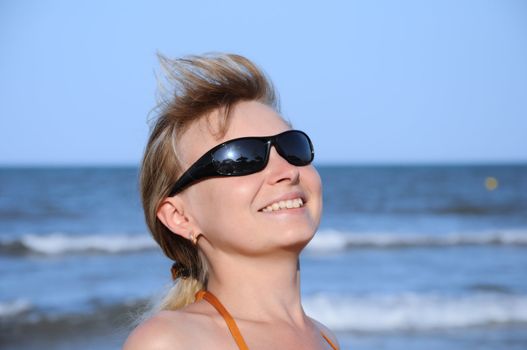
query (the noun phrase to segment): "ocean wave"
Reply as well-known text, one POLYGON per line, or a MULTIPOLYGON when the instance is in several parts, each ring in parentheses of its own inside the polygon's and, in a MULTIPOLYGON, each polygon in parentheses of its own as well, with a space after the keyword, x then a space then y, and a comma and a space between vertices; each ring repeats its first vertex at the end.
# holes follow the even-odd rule
POLYGON ((13 317, 29 312, 32 308, 30 302, 24 299, 14 299, 16 300, 0 302, 0 319, 8 318, 13 317))
MULTIPOLYGON (((434 247, 480 245, 498 245, 527 246, 527 230, 507 230, 460 233, 450 233, 438 235, 388 232, 371 232, 365 233, 327 229, 319 231, 307 247, 307 251, 328 253, 363 248, 389 249, 420 247, 434 247)), ((88 254, 92 253, 103 254, 113 254, 157 249, 157 245, 148 234, 109 234, 75 235, 60 233, 53 233, 44 235, 28 234, 12 239, 7 238, 0 240, 0 255, 17 255, 21 256, 34 254, 43 255, 88 254)))
POLYGON ((147 235, 114 234, 108 235, 99 234, 97 235, 71 235, 60 233, 54 233, 52 234, 43 235, 27 234, 15 239, 5 239, 0 242, 0 254, 11 255, 26 255, 31 254, 52 255, 56 255, 76 253, 118 253, 138 251, 153 249, 157 246, 153 239, 147 235))
POLYGON ((122 331, 129 332, 144 312, 149 309, 150 302, 146 300, 135 300, 113 303, 90 301, 84 311, 78 311, 60 312, 43 307, 32 305, 26 301, 16 300, 1 303, 4 314, 0 315, 0 344, 7 343, 17 344, 27 339, 29 333, 35 339, 49 339, 54 337, 63 338, 80 334, 102 334, 110 329, 114 332, 122 331))
POLYGON ((428 210, 424 209, 423 212, 429 212, 439 214, 449 215, 452 214, 461 216, 466 215, 481 215, 479 216, 488 215, 498 215, 517 214, 522 213, 522 211, 526 209, 514 203, 500 205, 496 203, 491 203, 484 205, 471 205, 467 204, 463 205, 461 204, 429 209, 428 210))
POLYGON ((460 233, 430 234, 383 232, 374 232, 362 233, 358 232, 333 230, 329 229, 318 232, 308 246, 308 250, 314 252, 324 252, 341 251, 360 248, 401 248, 424 247, 465 246, 478 245, 498 245, 527 246, 527 230, 504 230, 460 233))
MULTIPOLYGON (((449 296, 433 294, 403 293, 387 295, 340 295, 318 294, 303 297, 303 306, 307 314, 323 323, 334 331, 353 332, 370 332, 374 333, 411 331, 420 332, 476 327, 483 328, 511 325, 527 325, 527 295, 508 295, 489 293, 483 293, 459 296, 449 296)), ((81 330, 85 331, 106 325, 132 326, 134 320, 152 305, 152 301, 144 299, 120 302, 112 304, 103 302, 94 304, 84 312, 49 313, 20 300, 2 304, 5 312, 0 318, 0 333, 14 335, 32 333, 48 334, 55 331, 64 334, 65 330, 81 330)))
POLYGON ((354 296, 337 296, 319 295, 306 298, 303 303, 306 313, 324 323, 329 327, 338 331, 376 332, 397 331, 420 331, 472 327, 480 327, 513 324, 527 324, 527 296, 523 295, 481 294, 453 297, 430 294, 405 293, 400 295, 354 296))

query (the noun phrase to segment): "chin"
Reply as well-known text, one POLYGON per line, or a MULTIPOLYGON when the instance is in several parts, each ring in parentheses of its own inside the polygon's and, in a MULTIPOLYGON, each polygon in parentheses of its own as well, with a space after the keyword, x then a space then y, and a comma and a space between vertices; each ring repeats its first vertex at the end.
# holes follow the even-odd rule
POLYGON ((297 227, 296 229, 283 231, 279 238, 279 245, 284 248, 290 251, 297 251, 300 253, 307 245, 315 235, 316 229, 310 228, 301 229, 297 227))

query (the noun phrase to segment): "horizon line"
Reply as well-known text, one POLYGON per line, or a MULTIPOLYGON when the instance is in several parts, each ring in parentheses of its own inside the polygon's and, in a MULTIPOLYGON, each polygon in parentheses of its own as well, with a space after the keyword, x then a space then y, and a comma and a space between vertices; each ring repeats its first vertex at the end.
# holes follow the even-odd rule
MULTIPOLYGON (((514 160, 462 161, 455 161, 372 161, 368 162, 364 161, 330 162, 314 162, 314 166, 329 167, 354 166, 360 167, 391 166, 481 166, 516 166, 527 165, 527 160, 514 160)), ((66 163, 0 163, 0 168, 139 168, 140 163, 122 162, 124 163, 114 162, 110 163, 106 162, 72 163, 64 162, 66 163)))

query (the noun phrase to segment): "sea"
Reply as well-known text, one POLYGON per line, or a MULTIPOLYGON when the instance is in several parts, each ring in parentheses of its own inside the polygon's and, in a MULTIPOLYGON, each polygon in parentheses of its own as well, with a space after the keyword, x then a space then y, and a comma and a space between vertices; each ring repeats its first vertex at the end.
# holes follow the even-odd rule
MULTIPOLYGON (((506 165, 430 165, 318 166, 324 189, 324 210, 321 224, 316 236, 301 255, 302 299, 306 313, 324 323, 336 333, 343 350, 396 350, 527 349, 527 164, 506 165)), ((0 350, 55 349, 119 350, 134 322, 170 285, 170 261, 162 255, 147 232, 138 195, 138 169, 134 167, 1 167, 0 172, 0 350)))

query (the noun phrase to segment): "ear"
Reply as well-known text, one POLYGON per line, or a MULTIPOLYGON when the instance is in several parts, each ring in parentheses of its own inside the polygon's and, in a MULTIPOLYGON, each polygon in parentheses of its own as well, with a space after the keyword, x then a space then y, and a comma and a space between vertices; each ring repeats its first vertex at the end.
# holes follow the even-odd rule
POLYGON ((157 215, 158 219, 168 228, 174 233, 186 239, 190 239, 192 234, 197 235, 199 229, 194 225, 194 221, 186 212, 184 203, 180 197, 177 196, 165 198, 158 208, 157 215))

